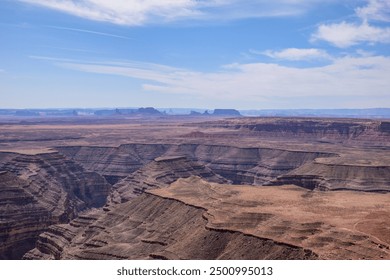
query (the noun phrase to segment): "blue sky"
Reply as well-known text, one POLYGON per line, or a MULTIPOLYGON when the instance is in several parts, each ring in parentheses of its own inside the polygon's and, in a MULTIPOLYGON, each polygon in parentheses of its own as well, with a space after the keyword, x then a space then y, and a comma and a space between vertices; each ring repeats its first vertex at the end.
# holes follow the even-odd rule
POLYGON ((0 0, 0 108, 36 108, 139 107, 143 106, 195 108, 280 109, 305 108, 361 108, 390 107, 390 0, 339 1, 333 0, 250 0, 246 1, 230 0, 145 0, 0 0))

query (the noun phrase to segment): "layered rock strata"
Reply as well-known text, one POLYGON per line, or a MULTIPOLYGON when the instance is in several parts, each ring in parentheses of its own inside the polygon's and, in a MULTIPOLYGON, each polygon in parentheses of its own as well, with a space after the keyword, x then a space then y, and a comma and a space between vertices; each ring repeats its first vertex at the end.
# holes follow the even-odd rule
POLYGON ((165 199, 145 193, 131 201, 113 206, 108 212, 78 218, 69 224, 52 226, 48 231, 41 235, 35 249, 27 253, 24 258, 29 259, 316 259, 317 255, 309 250, 267 239, 244 234, 238 231, 208 228, 204 209, 194 207, 172 199, 165 199))
POLYGON ((120 203, 125 202, 143 193, 147 190, 166 187, 166 186, 180 178, 186 178, 192 176, 198 176, 211 182, 224 183, 229 183, 230 181, 221 176, 216 174, 209 168, 195 161, 190 160, 183 156, 171 156, 167 157, 159 157, 144 166, 120 181, 116 184, 113 187, 109 197, 109 203, 120 203))
POLYGON ((0 257, 7 259, 18 259, 29 249, 35 246, 35 239, 51 224, 67 222, 76 217, 80 211, 93 207, 101 207, 106 203, 106 199, 111 187, 102 176, 96 173, 86 171, 80 166, 57 153, 49 153, 47 154, 30 155, 14 154, 7 157, 8 161, 2 164, 1 170, 0 187, 1 222, 0 227, 1 236, 0 257))
POLYGON ((266 184, 271 185, 277 185, 294 184, 309 189, 314 190, 314 189, 326 191, 333 190, 347 190, 371 192, 390 192, 390 166, 377 165, 349 164, 334 163, 330 162, 314 161, 314 162, 303 165, 286 174, 280 176, 274 180, 266 184))
POLYGON ((260 137, 271 138, 287 137, 290 141, 295 139, 300 140, 321 140, 334 142, 361 141, 369 143, 373 141, 386 145, 390 140, 389 125, 389 121, 371 120, 343 119, 293 118, 243 118, 239 119, 231 119, 227 120, 206 122, 197 124, 197 127, 210 128, 219 128, 239 130, 245 135, 249 135, 247 132, 260 137))
POLYGON ((183 156, 190 160, 195 161, 209 168, 215 173, 236 184, 248 184, 261 185, 306 163, 310 162, 319 157, 323 157, 336 156, 330 153, 295 151, 291 151, 280 149, 254 148, 241 148, 232 146, 216 145, 188 144, 172 145, 148 144, 128 144, 117 147, 63 147, 57 149, 64 155, 80 164, 86 169, 100 174, 108 178, 113 178, 111 182, 117 182, 158 157, 183 156))
POLYGON ((36 248, 26 254, 25 259, 318 259, 390 259, 390 240, 383 227, 383 223, 389 223, 390 205, 389 194, 364 194, 353 192, 313 192, 295 186, 263 187, 224 185, 206 182, 198 177, 192 177, 185 179, 180 179, 165 188, 151 190, 127 202, 113 205, 86 213, 68 224, 51 226, 47 232, 41 234, 36 248))

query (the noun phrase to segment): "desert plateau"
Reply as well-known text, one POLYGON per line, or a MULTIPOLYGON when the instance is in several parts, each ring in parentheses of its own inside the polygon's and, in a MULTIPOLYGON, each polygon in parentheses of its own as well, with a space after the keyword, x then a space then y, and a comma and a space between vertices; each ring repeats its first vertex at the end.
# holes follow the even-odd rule
POLYGON ((361 119, 306 117, 246 117, 218 115, 188 115, 141 114, 133 115, 46 117, 0 117, 0 259, 114 259, 280 259, 284 260, 349 259, 390 259, 390 121, 383 119, 361 119))

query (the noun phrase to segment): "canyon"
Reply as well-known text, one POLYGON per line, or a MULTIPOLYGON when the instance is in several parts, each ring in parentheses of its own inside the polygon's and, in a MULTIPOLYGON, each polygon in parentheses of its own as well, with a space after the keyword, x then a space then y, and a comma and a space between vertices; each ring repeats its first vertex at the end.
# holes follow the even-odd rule
POLYGON ((150 116, 28 118, 2 118, 0 128, 0 259, 390 259, 390 122, 385 120, 306 118, 261 118, 214 116, 150 116))

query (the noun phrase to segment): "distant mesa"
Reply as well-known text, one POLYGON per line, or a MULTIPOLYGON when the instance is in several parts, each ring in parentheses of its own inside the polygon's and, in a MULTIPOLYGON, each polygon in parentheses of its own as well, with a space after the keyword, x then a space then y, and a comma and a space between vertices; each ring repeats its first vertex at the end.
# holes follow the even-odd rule
MULTIPOLYGON (((347 109, 260 109, 245 110, 223 109, 208 110, 196 108, 162 108, 158 109, 151 107, 140 108, 132 107, 127 108, 92 108, 38 109, 5 109, 0 108, 0 116, 13 116, 25 118, 30 118, 43 117, 47 118, 52 117, 70 117, 97 116, 101 117, 120 116, 122 115, 127 116, 157 116, 161 115, 180 116, 187 115, 193 117, 209 116, 220 117, 237 117, 241 116, 252 117, 310 117, 353 118, 381 119, 388 120, 390 117, 390 108, 347 109)), ((381 129, 388 131, 388 124, 384 124, 381 129)))
POLYGON ((233 116, 242 116, 239 111, 238 111, 234 109, 216 109, 212 112, 214 113, 211 113, 207 110, 203 111, 205 112, 203 113, 196 111, 194 111, 192 110, 189 115, 192 116, 233 116))
POLYGON ((202 115, 202 113, 195 111, 190 111, 190 115, 193 116, 198 116, 202 115))
POLYGON ((34 111, 26 110, 19 110, 15 112, 15 116, 39 116, 39 113, 34 111))
POLYGON ((241 116, 240 112, 234 109, 215 109, 213 113, 213 115, 218 116, 241 116))
POLYGON ((162 115, 163 113, 159 111, 152 107, 148 107, 144 108, 140 108, 135 112, 138 114, 140 114, 145 115, 143 114, 150 115, 162 115))
POLYGON ((133 109, 114 109, 98 110, 94 112, 95 115, 100 116, 127 115, 150 115, 163 115, 163 113, 159 111, 152 107, 141 107, 143 108, 133 109))

